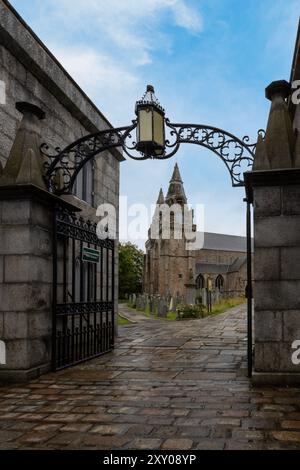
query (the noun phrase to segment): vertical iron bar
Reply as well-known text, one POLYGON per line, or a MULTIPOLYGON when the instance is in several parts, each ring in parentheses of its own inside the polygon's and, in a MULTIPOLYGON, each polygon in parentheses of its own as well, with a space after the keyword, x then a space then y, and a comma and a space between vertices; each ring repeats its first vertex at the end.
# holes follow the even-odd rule
POLYGON ((115 330, 115 242, 113 239, 112 258, 112 274, 111 272, 112 281, 111 279, 112 285, 112 311, 111 313, 112 317, 111 326, 112 330, 111 335, 111 344, 112 348, 114 346, 115 330))
POLYGON ((56 330, 57 326, 56 317, 57 293, 57 207, 55 207, 53 213, 53 229, 52 240, 53 248, 52 246, 53 256, 53 273, 52 304, 52 366, 53 370, 56 370, 56 362, 57 340, 57 334, 56 330))
MULTIPOLYGON (((76 301, 76 240, 74 237, 72 240, 72 302, 75 303, 76 301)), ((71 324, 72 322, 71 328, 72 326, 71 332, 72 330, 71 349, 71 359, 73 363, 75 355, 74 353, 75 345, 75 317, 76 316, 72 315, 71 324)))
POLYGON ((101 339, 100 350, 102 353, 103 347, 103 337, 102 333, 103 329, 103 297, 104 285, 104 281, 103 266, 104 262, 103 243, 101 246, 101 252, 100 257, 101 255, 100 275, 100 300, 101 304, 100 311, 100 337, 101 339))
POLYGON ((110 339, 108 336, 108 332, 109 314, 108 306, 109 298, 109 248, 107 244, 106 255, 106 351, 109 347, 110 339))
MULTIPOLYGON (((88 306, 87 313, 87 340, 86 338, 87 344, 86 353, 88 358, 91 354, 90 341, 91 340, 90 333, 90 309, 88 306)), ((87 302, 90 303, 92 299, 91 296, 91 263, 88 263, 87 266, 87 302)), ((87 244, 88 248, 90 248, 90 243, 87 244)))
POLYGON ((247 207, 246 221, 247 241, 247 345, 248 367, 248 377, 251 378, 252 376, 252 356, 253 352, 252 339, 252 259, 251 226, 251 203, 246 199, 247 207))
MULTIPOLYGON (((67 244, 68 240, 66 236, 64 236, 63 239, 63 304, 67 304, 68 293, 67 276, 67 244)), ((68 315, 63 315, 62 320, 62 364, 65 364, 66 358, 66 354, 67 338, 66 334, 67 328, 68 315)))
POLYGON ((103 277, 103 265, 104 261, 103 252, 103 247, 101 244, 101 255, 100 253, 101 258, 100 275, 100 300, 102 303, 103 299, 103 284, 104 286, 103 277))
MULTIPOLYGON (((92 298, 91 297, 91 263, 88 263, 87 266, 87 298, 87 302, 91 302, 92 298)), ((88 248, 90 248, 90 243, 88 243, 88 248)))
MULTIPOLYGON (((98 263, 96 263, 93 265, 94 269, 94 277, 93 282, 94 280, 94 284, 93 291, 94 289, 93 295, 94 293, 93 298, 94 302, 97 302, 97 271, 98 263)), ((97 312, 95 308, 94 313, 94 354, 96 354, 97 350, 96 346, 97 334, 97 329, 96 331, 97 323, 97 318, 98 310, 97 312)), ((98 249, 98 247, 95 243, 94 248, 94 249, 98 249)))
MULTIPOLYGON (((81 239, 80 244, 80 280, 79 278, 80 284, 80 302, 84 302, 84 270, 82 257, 83 249, 83 243, 81 239)), ((79 335, 80 340, 79 349, 79 358, 82 359, 83 345, 83 328, 82 315, 80 312, 79 319, 79 329, 80 337, 79 335)))

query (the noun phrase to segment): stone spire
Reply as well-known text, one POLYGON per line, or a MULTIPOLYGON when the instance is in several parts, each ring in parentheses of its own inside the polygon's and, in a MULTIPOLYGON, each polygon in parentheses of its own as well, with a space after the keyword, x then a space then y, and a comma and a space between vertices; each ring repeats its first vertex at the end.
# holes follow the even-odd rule
POLYGON ((161 187, 159 193, 158 198, 156 204, 159 205, 164 204, 165 202, 164 196, 162 188, 161 187))
POLYGON ((284 80, 279 80, 272 83, 265 89, 266 97, 272 102, 267 127, 265 141, 266 151, 270 166, 271 169, 278 169, 291 168, 293 165, 293 151, 295 138, 291 120, 287 106, 286 99, 289 95, 290 91, 290 84, 284 80))
POLYGON ((38 107, 32 104, 24 102, 17 102, 16 109, 24 115, 20 124, 7 161, 0 180, 0 185, 23 184, 31 183, 46 190, 46 186, 43 177, 42 159, 40 151, 40 128, 39 121, 45 117, 44 112, 38 107))
POLYGON ((185 204, 187 203, 187 199, 185 193, 178 165, 176 163, 174 168, 167 195, 165 201, 169 205, 178 203, 179 204, 185 204))

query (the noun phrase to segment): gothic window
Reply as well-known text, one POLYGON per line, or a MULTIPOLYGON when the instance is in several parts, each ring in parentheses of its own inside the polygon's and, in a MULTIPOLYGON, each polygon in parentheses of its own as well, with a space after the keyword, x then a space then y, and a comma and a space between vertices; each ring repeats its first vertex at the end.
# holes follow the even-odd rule
POLYGON ((215 287, 219 289, 219 290, 223 289, 224 285, 224 279, 222 275, 218 275, 215 282, 215 287))
POLYGON ((196 279, 196 288, 199 289, 203 289, 205 286, 205 280, 202 274, 201 275, 200 273, 196 279))

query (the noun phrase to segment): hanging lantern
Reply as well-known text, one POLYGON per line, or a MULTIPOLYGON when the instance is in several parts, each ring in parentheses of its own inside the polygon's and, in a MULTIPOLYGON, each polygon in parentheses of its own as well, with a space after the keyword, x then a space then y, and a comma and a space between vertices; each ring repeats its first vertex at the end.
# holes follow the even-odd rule
POLYGON ((145 155, 151 157, 158 157, 163 155, 165 151, 165 120, 164 122, 165 112, 163 108, 162 108, 154 94, 154 89, 152 85, 148 85, 145 93, 141 100, 136 102, 137 128, 137 142, 136 149, 145 155))

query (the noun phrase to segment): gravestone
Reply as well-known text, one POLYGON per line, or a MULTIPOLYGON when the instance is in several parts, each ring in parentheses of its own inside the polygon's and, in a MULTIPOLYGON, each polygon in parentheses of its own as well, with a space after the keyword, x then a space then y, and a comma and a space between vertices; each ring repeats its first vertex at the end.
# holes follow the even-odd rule
POLYGON ((153 315, 154 313, 154 305, 153 298, 151 295, 149 298, 149 304, 150 314, 153 315))
POLYGON ((162 297, 159 299, 158 306, 158 316, 164 318, 167 316, 168 308, 167 303, 164 297, 162 297))

